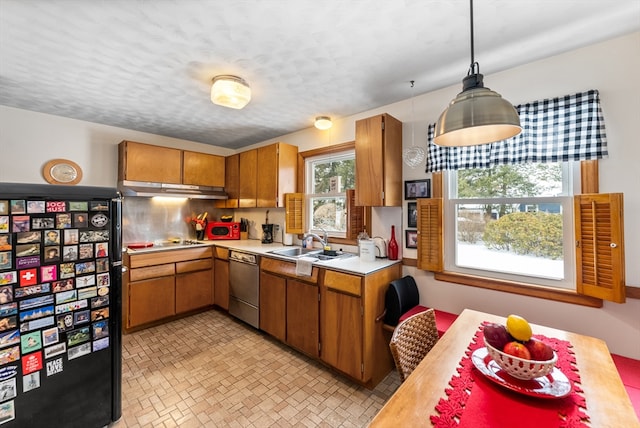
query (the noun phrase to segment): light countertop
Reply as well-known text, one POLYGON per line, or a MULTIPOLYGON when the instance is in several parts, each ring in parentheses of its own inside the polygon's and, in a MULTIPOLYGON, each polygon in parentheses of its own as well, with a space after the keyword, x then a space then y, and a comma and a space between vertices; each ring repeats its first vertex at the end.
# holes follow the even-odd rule
MULTIPOLYGON (((190 248, 196 248, 200 246, 216 246, 253 253, 262 256, 266 256, 292 262, 296 262, 293 258, 270 253, 270 251, 285 248, 284 244, 278 243, 264 244, 259 240, 250 239, 248 240, 231 240, 199 241, 199 244, 195 245, 176 244, 138 249, 129 249, 128 252, 131 255, 160 251, 190 248)), ((328 260, 318 260, 313 263, 314 266, 355 274, 366 275, 400 262, 400 260, 388 260, 387 258, 377 259, 371 262, 363 261, 357 256, 347 258, 328 260)))

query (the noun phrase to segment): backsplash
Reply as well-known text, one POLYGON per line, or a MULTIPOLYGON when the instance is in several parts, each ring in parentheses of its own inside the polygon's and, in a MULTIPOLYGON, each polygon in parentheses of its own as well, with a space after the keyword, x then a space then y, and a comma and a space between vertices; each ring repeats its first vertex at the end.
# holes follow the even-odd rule
POLYGON ((126 197, 123 202, 123 243, 164 241, 170 238, 196 239, 195 230, 187 220, 193 215, 208 212, 208 220, 218 219, 226 211, 215 208, 212 201, 206 200, 171 198, 160 198, 126 197))

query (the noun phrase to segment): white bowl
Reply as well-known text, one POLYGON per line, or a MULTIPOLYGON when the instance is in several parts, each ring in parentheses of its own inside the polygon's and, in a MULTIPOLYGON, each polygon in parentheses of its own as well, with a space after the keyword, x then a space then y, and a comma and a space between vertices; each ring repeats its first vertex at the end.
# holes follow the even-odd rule
POLYGON ((485 342, 488 353, 495 362, 504 370, 513 377, 524 380, 528 380, 545 376, 552 371, 557 361, 557 355, 554 350, 552 359, 545 361, 529 360, 517 357, 503 352, 493 347, 489 344, 485 342))

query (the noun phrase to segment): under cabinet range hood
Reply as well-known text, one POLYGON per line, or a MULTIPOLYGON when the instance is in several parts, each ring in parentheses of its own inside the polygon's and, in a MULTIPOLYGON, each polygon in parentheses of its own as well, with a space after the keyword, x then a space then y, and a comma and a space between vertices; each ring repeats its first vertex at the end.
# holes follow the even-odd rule
POLYGON ((131 181, 126 180, 119 182, 118 188, 124 196, 152 197, 156 196, 189 198, 196 199, 228 199, 228 195, 224 192, 224 188, 218 187, 163 183, 131 181))

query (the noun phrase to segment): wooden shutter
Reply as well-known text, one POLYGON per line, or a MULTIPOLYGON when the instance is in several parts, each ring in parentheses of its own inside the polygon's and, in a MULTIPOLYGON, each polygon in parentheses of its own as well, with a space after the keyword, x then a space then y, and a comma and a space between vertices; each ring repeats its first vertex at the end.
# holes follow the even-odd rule
POLYGON ((611 194, 593 194, 575 195, 574 201, 576 244, 576 254, 577 292, 589 296, 620 303, 625 303, 625 280, 623 226, 623 196, 621 192, 611 194))
POLYGON ((304 227, 304 206, 305 208, 304 199, 304 193, 287 193, 284 195, 285 201, 285 213, 286 233, 295 234, 302 234, 305 232, 304 227))
POLYGON ((346 189, 347 213, 347 227, 346 238, 356 240, 359 233, 366 230, 365 207, 363 206, 356 206, 355 191, 354 189, 346 189))
POLYGON ((443 255, 443 198, 425 198, 417 200, 418 214, 418 256, 417 267, 420 269, 437 272, 441 272, 444 270, 443 255))

